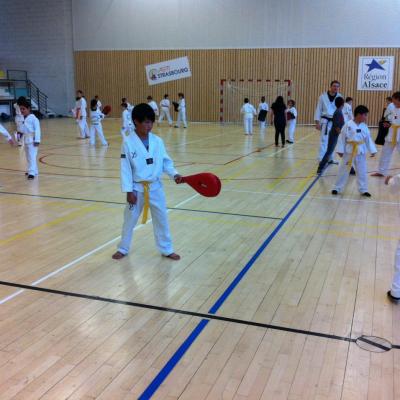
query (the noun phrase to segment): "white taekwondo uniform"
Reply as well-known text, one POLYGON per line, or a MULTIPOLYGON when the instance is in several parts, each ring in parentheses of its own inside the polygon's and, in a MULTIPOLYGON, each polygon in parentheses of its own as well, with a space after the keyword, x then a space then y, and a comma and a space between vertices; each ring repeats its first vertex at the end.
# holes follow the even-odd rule
POLYGON ((177 127, 180 127, 180 124, 182 121, 184 128, 187 128, 186 108, 186 103, 184 98, 183 98, 178 101, 179 106, 178 107, 178 116, 176 124, 177 127))
POLYGON ((12 137, 11 136, 4 126, 0 124, 0 134, 2 134, 7 141, 12 140, 12 137))
POLYGON ((90 140, 89 144, 94 146, 96 142, 96 133, 103 146, 107 146, 108 144, 104 136, 102 125, 101 121, 104 119, 105 115, 97 108, 96 111, 91 110, 90 113, 90 140))
POLYGON ((257 116, 257 114, 256 110, 252 104, 248 103, 244 103, 241 109, 241 114, 243 114, 243 121, 245 133, 246 135, 251 134, 252 134, 253 130, 253 119, 256 114, 257 116))
POLYGON ((386 176, 390 175, 388 172, 390 167, 392 156, 395 149, 400 153, 400 108, 393 107, 387 112, 385 112, 385 120, 391 124, 383 146, 381 155, 380 156, 378 170, 382 175, 386 176))
MULTIPOLYGON (((263 110, 267 112, 269 111, 269 107, 268 103, 264 102, 258 104, 257 114, 259 114, 261 110, 263 110)), ((259 125, 260 129, 264 129, 266 128, 267 120, 267 115, 264 121, 259 121, 259 125)))
POLYGON ((88 138, 89 136, 89 128, 87 122, 87 103, 84 97, 81 97, 80 99, 76 101, 75 109, 75 113, 76 121, 77 121, 80 132, 81 138, 88 138), (79 119, 78 117, 79 114, 79 119))
POLYGON ((290 112, 292 115, 293 113, 294 119, 287 120, 288 134, 289 140, 290 142, 294 142, 294 135, 296 127, 297 119, 297 111, 295 107, 292 107, 286 110, 286 114, 290 112))
POLYGON ((171 159, 166 151, 163 140, 151 132, 148 136, 148 150, 134 130, 123 142, 121 153, 121 189, 123 193, 133 192, 137 198, 136 204, 133 205, 127 204, 124 213, 124 221, 122 231, 122 238, 117 250, 123 254, 127 254, 130 248, 133 234, 133 230, 143 209, 143 214, 146 214, 146 196, 148 199, 148 204, 151 212, 154 235, 157 247, 161 254, 168 255, 174 252, 168 224, 166 200, 161 179, 164 172, 172 178, 178 174, 171 159))
POLYGON ((161 123, 163 120, 165 116, 168 121, 169 125, 171 126, 173 122, 170 113, 170 100, 165 98, 161 100, 160 105, 160 111, 161 109, 159 120, 158 122, 161 123))
POLYGON ((343 155, 339 168, 336 182, 333 189, 338 191, 339 193, 343 191, 349 176, 351 167, 354 166, 356 174, 359 192, 362 194, 368 191, 367 166, 366 156, 368 152, 375 155, 377 151, 375 144, 372 139, 368 128, 365 123, 355 124, 357 123, 353 120, 346 123, 343 127, 339 136, 336 151, 338 153, 342 153, 343 155))
POLYGON ((156 116, 159 116, 159 111, 157 103, 153 100, 152 100, 148 102, 148 104, 153 110, 156 116))
MULTIPOLYGON (((332 126, 332 118, 334 113, 336 109, 335 102, 336 97, 342 97, 341 93, 337 93, 332 101, 329 100, 328 92, 324 92, 319 98, 317 106, 315 112, 314 116, 314 120, 319 122, 321 126, 320 139, 320 144, 319 149, 318 160, 321 161, 325 154, 327 149, 328 142, 329 132, 332 126)), ((330 159, 333 160, 334 156, 333 154, 330 159)))
POLYGON ((133 125, 132 121, 131 112, 129 109, 124 109, 124 110, 122 113, 122 122, 121 135, 123 139, 124 140, 126 136, 128 136, 133 129, 133 125))
POLYGON ((353 119, 354 115, 353 117, 352 105, 346 102, 345 102, 343 107, 342 114, 343 114, 344 120, 345 123, 353 119))
POLYGON ((30 114, 24 118, 22 129, 24 145, 27 163, 27 171, 28 175, 38 176, 37 158, 38 150, 38 146, 34 146, 34 143, 40 143, 41 139, 41 130, 39 121, 34 114, 30 114))

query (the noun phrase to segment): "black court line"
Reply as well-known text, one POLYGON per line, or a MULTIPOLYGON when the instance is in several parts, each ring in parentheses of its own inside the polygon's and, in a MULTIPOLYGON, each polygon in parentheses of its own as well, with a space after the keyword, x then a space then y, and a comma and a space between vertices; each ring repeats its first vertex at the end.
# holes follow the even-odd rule
MULTIPOLYGON (((47 288, 21 284, 5 281, 0 281, 0 285, 41 292, 59 295, 103 302, 147 309, 191 316, 203 319, 214 320, 249 326, 253 326, 268 329, 275 330, 304 335, 317 337, 334 340, 355 343, 356 339, 349 337, 342 336, 288 327, 233 318, 220 316, 213 314, 196 312, 167 307, 121 300, 116 299, 65 291, 47 288)), ((400 346, 393 346, 393 348, 400 348, 400 346)))
POLYGON ((389 347, 385 346, 381 344, 370 340, 363 336, 362 336, 357 339, 360 341, 362 341, 372 346, 376 347, 385 351, 389 351, 392 349, 389 347))
MULTIPOLYGON (((64 197, 45 195, 39 195, 23 193, 12 192, 0 191, 0 194, 26 196, 40 198, 45 198, 63 200, 68 200, 99 203, 118 205, 124 205, 127 204, 123 202, 119 202, 100 200, 88 199, 76 198, 64 197)), ((192 212, 213 214, 233 216, 237 216, 251 218, 263 219, 278 220, 282 220, 282 218, 248 214, 234 213, 204 210, 200 210, 184 208, 174 207, 166 207, 170 210, 185 211, 192 212)))

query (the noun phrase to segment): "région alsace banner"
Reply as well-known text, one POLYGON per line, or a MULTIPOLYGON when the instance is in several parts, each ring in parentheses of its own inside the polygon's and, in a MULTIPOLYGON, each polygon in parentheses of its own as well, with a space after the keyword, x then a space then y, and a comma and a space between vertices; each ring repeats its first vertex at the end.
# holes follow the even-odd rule
POLYGON ((394 56, 360 56, 359 58, 358 81, 357 90, 364 91, 391 91, 393 88, 394 60, 394 56))
POLYGON ((146 66, 146 74, 149 85, 153 85, 160 84, 165 82, 177 80, 185 78, 191 77, 191 72, 188 57, 183 57, 171 60, 149 65, 146 66))

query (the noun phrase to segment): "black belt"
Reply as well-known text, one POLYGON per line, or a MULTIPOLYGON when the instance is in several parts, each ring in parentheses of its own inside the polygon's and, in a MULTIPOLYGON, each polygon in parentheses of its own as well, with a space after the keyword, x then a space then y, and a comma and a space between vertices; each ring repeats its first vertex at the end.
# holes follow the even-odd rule
POLYGON ((333 121, 333 118, 331 117, 322 116, 321 119, 324 119, 328 121, 333 121))

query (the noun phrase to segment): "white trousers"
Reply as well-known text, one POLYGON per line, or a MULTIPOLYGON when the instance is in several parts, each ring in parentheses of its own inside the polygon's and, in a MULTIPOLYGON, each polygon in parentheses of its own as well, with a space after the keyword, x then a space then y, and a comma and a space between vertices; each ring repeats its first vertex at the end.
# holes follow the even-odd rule
POLYGON ((21 115, 17 115, 15 116, 15 120, 16 128, 17 132, 22 132, 24 120, 24 117, 21 115))
MULTIPOLYGON (((153 229, 156 245, 161 254, 168 255, 174 252, 168 224, 166 200, 163 188, 149 191, 150 208, 152 219, 153 229)), ((128 254, 133 236, 133 231, 143 210, 144 200, 144 196, 143 192, 135 192, 137 199, 136 204, 131 207, 128 203, 124 212, 124 221, 122 231, 122 236, 121 241, 118 246, 118 251, 124 254, 128 254)))
POLYGON ((38 176, 38 173, 37 157, 38 151, 38 147, 35 147, 33 143, 26 144, 25 142, 25 146, 24 146, 27 164, 27 171, 28 175, 38 176))
POLYGON ((396 297, 400 297, 400 240, 397 245, 395 256, 394 274, 391 287, 391 292, 392 296, 396 297))
POLYGON ((89 140, 90 145, 95 145, 96 143, 96 133, 101 143, 103 146, 107 146, 108 144, 104 136, 103 129, 101 124, 97 125, 91 125, 90 130, 90 142, 89 140))
POLYGON ((80 132, 81 138, 85 138, 89 137, 89 128, 87 122, 86 117, 82 117, 84 118, 78 120, 78 125, 80 132))
POLYGON ((176 126, 180 127, 181 122, 183 122, 183 125, 186 129, 187 125, 186 114, 186 110, 184 109, 178 111, 178 116, 176 124, 176 126))
POLYGON ((296 119, 292 119, 288 121, 287 120, 288 135, 289 141, 294 142, 294 137, 296 126, 296 119))
POLYGON ((382 148, 382 152, 379 161, 378 171, 385 176, 389 176, 389 170, 393 153, 393 152, 396 148, 399 153, 400 153, 400 145, 398 142, 396 146, 397 147, 392 147, 391 143, 385 141, 385 142, 382 148))
POLYGON ((264 130, 266 127, 266 122, 268 121, 264 120, 266 121, 259 121, 259 126, 260 130, 264 130))
POLYGON ((244 128, 245 134, 252 134, 253 132, 253 117, 245 117, 243 118, 244 128))
MULTIPOLYGON (((321 161, 325 154, 327 149, 328 145, 329 132, 332 126, 332 121, 329 121, 322 119, 320 123, 321 124, 320 141, 318 160, 321 161)), ((334 153, 332 153, 332 154, 329 161, 333 160, 334 158, 334 153)))
MULTIPOLYGON (((356 175, 359 192, 362 194, 368 191, 367 165, 366 154, 360 154, 355 156, 353 160, 353 165, 356 172, 356 175)), ((338 191, 339 193, 343 192, 350 174, 350 166, 347 164, 351 156, 349 153, 345 153, 342 158, 339 167, 337 179, 333 189, 338 191)))
MULTIPOLYGON (((159 119, 159 121, 157 122, 161 123, 163 121, 164 117, 168 120, 169 125, 171 126, 173 122, 171 117, 169 108, 167 108, 161 107, 161 111, 159 119)), ((185 118, 185 122, 186 124, 186 120, 185 118)))

